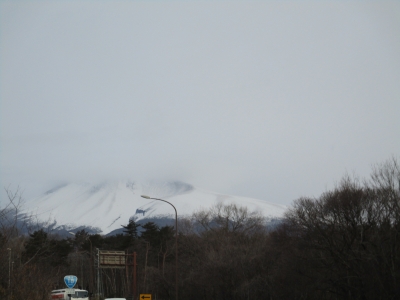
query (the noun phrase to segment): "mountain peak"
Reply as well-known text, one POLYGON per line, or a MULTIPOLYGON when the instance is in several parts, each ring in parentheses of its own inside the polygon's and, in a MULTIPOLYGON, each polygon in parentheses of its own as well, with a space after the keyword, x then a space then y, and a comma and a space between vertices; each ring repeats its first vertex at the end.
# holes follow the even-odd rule
POLYGON ((33 215, 38 219, 45 222, 57 222, 57 225, 72 226, 87 226, 100 229, 104 235, 128 223, 132 217, 137 221, 145 218, 161 216, 169 216, 174 218, 175 212, 171 206, 161 201, 141 198, 141 195, 147 195, 153 198, 159 198, 171 202, 177 209, 178 217, 189 216, 193 213, 202 209, 208 209, 218 203, 229 204, 234 203, 240 206, 245 206, 251 211, 256 210, 267 216, 280 218, 287 207, 252 198, 224 195, 203 190, 186 183, 177 181, 165 182, 150 182, 142 183, 131 181, 118 181, 114 182, 88 183, 73 183, 56 186, 37 198, 27 201, 25 213, 33 215))

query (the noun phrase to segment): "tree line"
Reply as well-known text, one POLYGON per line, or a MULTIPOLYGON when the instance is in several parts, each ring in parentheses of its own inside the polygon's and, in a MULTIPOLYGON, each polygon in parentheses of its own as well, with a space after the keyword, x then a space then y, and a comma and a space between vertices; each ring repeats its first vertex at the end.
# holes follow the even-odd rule
MULTIPOLYGON (((400 299, 400 166, 395 157, 373 167, 370 178, 363 180, 346 176, 332 189, 315 198, 303 197, 296 200, 288 209, 279 225, 273 228, 266 226, 266 219, 257 212, 251 212, 245 207, 218 204, 208 210, 197 212, 189 218, 178 218, 178 275, 179 299, 203 300, 208 299, 224 300, 249 299, 400 299)), ((153 222, 138 224, 132 219, 124 227, 123 233, 112 236, 90 234, 84 230, 76 232, 75 236, 61 237, 39 228, 28 235, 21 235, 15 226, 16 220, 10 212, 18 209, 18 193, 9 193, 10 204, 0 211, 0 299, 18 299, 47 300, 52 289, 64 286, 62 277, 72 274, 78 276, 78 284, 92 292, 93 296, 108 297, 132 297, 132 269, 96 269, 96 249, 124 251, 137 254, 137 293, 150 293, 154 299, 175 299, 175 226, 159 226, 153 222), (100 295, 95 294, 99 285, 100 295)))

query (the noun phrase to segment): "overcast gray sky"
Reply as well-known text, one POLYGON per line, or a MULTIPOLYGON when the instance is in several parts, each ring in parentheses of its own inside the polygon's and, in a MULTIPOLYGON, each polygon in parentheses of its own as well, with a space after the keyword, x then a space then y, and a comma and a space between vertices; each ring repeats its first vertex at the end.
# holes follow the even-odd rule
POLYGON ((1 186, 22 187, 26 199, 37 196, 53 185, 69 181, 118 179, 147 180, 179 180, 216 192, 253 197, 287 205, 301 196, 316 196, 333 186, 346 172, 364 177, 370 175, 371 165, 400 154, 400 1, 362 1, 0 1, 0 88, 1 186))

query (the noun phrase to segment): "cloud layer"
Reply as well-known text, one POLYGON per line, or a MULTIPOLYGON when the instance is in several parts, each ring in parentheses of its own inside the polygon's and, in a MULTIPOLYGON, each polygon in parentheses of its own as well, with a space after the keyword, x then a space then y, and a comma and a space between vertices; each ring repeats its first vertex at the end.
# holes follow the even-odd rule
POLYGON ((399 154, 400 144, 400 84, 400 4, 392 2, 379 3, 341 2, 311 2, 237 1, 233 3, 201 1, 183 3, 177 2, 105 1, 101 2, 89 1, 21 3, 5 0, 0 4, 1 24, 1 82, 1 180, 3 186, 20 184, 28 198, 61 181, 121 179, 146 180, 179 180, 218 192, 253 197, 286 204, 303 195, 318 195, 340 178, 346 171, 365 176, 369 174, 371 164, 399 154))

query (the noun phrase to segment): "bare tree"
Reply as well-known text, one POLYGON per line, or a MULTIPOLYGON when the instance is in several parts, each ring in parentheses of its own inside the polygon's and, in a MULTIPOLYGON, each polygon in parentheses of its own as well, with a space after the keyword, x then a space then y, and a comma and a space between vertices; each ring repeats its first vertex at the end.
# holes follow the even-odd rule
POLYGON ((400 253, 399 183, 400 175, 399 168, 396 160, 391 160, 374 169, 370 180, 362 183, 347 176, 331 191, 326 192, 316 199, 310 198, 300 198, 286 214, 286 223, 289 229, 285 237, 296 242, 296 248, 301 250, 296 259, 308 262, 307 267, 301 271, 311 276, 310 289, 322 291, 324 297, 335 295, 339 298, 358 299, 374 299, 382 297, 389 299, 399 297, 400 253))
POLYGON ((225 205, 221 203, 217 203, 208 210, 205 210, 194 213, 192 218, 195 223, 200 225, 205 231, 222 230, 236 232, 243 232, 250 233, 253 231, 258 231, 265 226, 265 219, 258 211, 250 212, 247 207, 239 206, 235 204, 231 204, 225 205))
POLYGON ((13 191, 10 187, 6 187, 5 190, 6 196, 8 201, 3 208, 0 209, 0 231, 3 236, 8 240, 13 236, 18 236, 19 228, 27 224, 23 221, 19 220, 20 214, 24 201, 22 196, 22 192, 19 186, 13 191))

